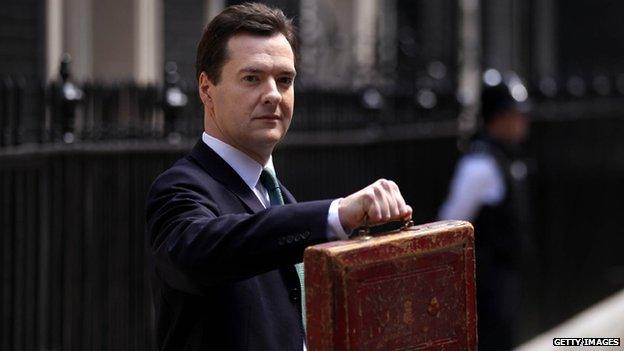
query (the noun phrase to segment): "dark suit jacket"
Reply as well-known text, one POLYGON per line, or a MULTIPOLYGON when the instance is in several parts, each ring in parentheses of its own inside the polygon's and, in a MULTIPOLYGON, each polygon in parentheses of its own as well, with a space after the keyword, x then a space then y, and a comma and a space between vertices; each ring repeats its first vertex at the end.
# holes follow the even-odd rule
POLYGON ((298 277, 293 265, 302 260, 304 247, 326 241, 327 215, 331 200, 300 203, 296 203, 292 195, 282 187, 286 205, 265 209, 252 191, 229 165, 200 140, 191 152, 158 177, 151 187, 147 201, 147 230, 146 241, 156 313, 156 334, 158 350, 302 350, 303 338, 300 305, 301 294, 298 277))

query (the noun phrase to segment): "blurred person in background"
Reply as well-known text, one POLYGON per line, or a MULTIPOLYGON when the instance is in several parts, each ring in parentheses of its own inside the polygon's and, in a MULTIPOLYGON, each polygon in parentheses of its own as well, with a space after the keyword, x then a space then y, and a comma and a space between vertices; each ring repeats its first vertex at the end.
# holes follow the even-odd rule
POLYGON ((498 71, 492 69, 485 71, 481 99, 482 128, 470 143, 467 153, 460 158, 452 179, 449 193, 439 212, 439 219, 458 219, 473 222, 475 229, 477 268, 477 294, 479 351, 509 351, 516 341, 518 325, 516 324, 521 296, 521 261, 524 248, 529 246, 526 242, 530 236, 530 211, 528 197, 528 167, 523 159, 522 144, 529 134, 528 103, 528 93, 520 79, 512 74, 504 78, 498 71))

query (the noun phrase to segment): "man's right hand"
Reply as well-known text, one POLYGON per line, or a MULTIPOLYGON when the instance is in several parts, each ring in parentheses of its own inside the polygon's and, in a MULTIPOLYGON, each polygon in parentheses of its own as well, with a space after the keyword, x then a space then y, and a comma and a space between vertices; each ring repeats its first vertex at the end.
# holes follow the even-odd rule
POLYGON ((338 212, 341 224, 347 233, 361 226, 381 224, 392 221, 411 219, 412 213, 412 208, 406 204, 397 185, 392 181, 384 179, 380 179, 359 191, 340 200, 338 207, 338 212))

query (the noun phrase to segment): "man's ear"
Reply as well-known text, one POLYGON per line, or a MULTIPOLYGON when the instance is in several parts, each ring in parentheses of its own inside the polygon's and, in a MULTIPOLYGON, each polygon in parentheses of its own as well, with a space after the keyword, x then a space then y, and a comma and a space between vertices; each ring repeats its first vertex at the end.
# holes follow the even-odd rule
POLYGON ((212 96, 214 86, 205 72, 201 72, 198 81, 198 89, 200 98, 203 104, 207 107, 212 107, 212 96))

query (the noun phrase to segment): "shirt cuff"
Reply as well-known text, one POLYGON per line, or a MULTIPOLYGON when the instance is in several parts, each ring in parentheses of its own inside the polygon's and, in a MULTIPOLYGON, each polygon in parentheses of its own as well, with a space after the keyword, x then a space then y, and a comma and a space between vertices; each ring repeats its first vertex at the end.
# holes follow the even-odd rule
POLYGON ((349 237, 342 226, 340 220, 338 210, 338 204, 342 198, 340 198, 335 200, 331 203, 328 211, 327 224, 327 236, 329 241, 342 240, 347 240, 349 237))

